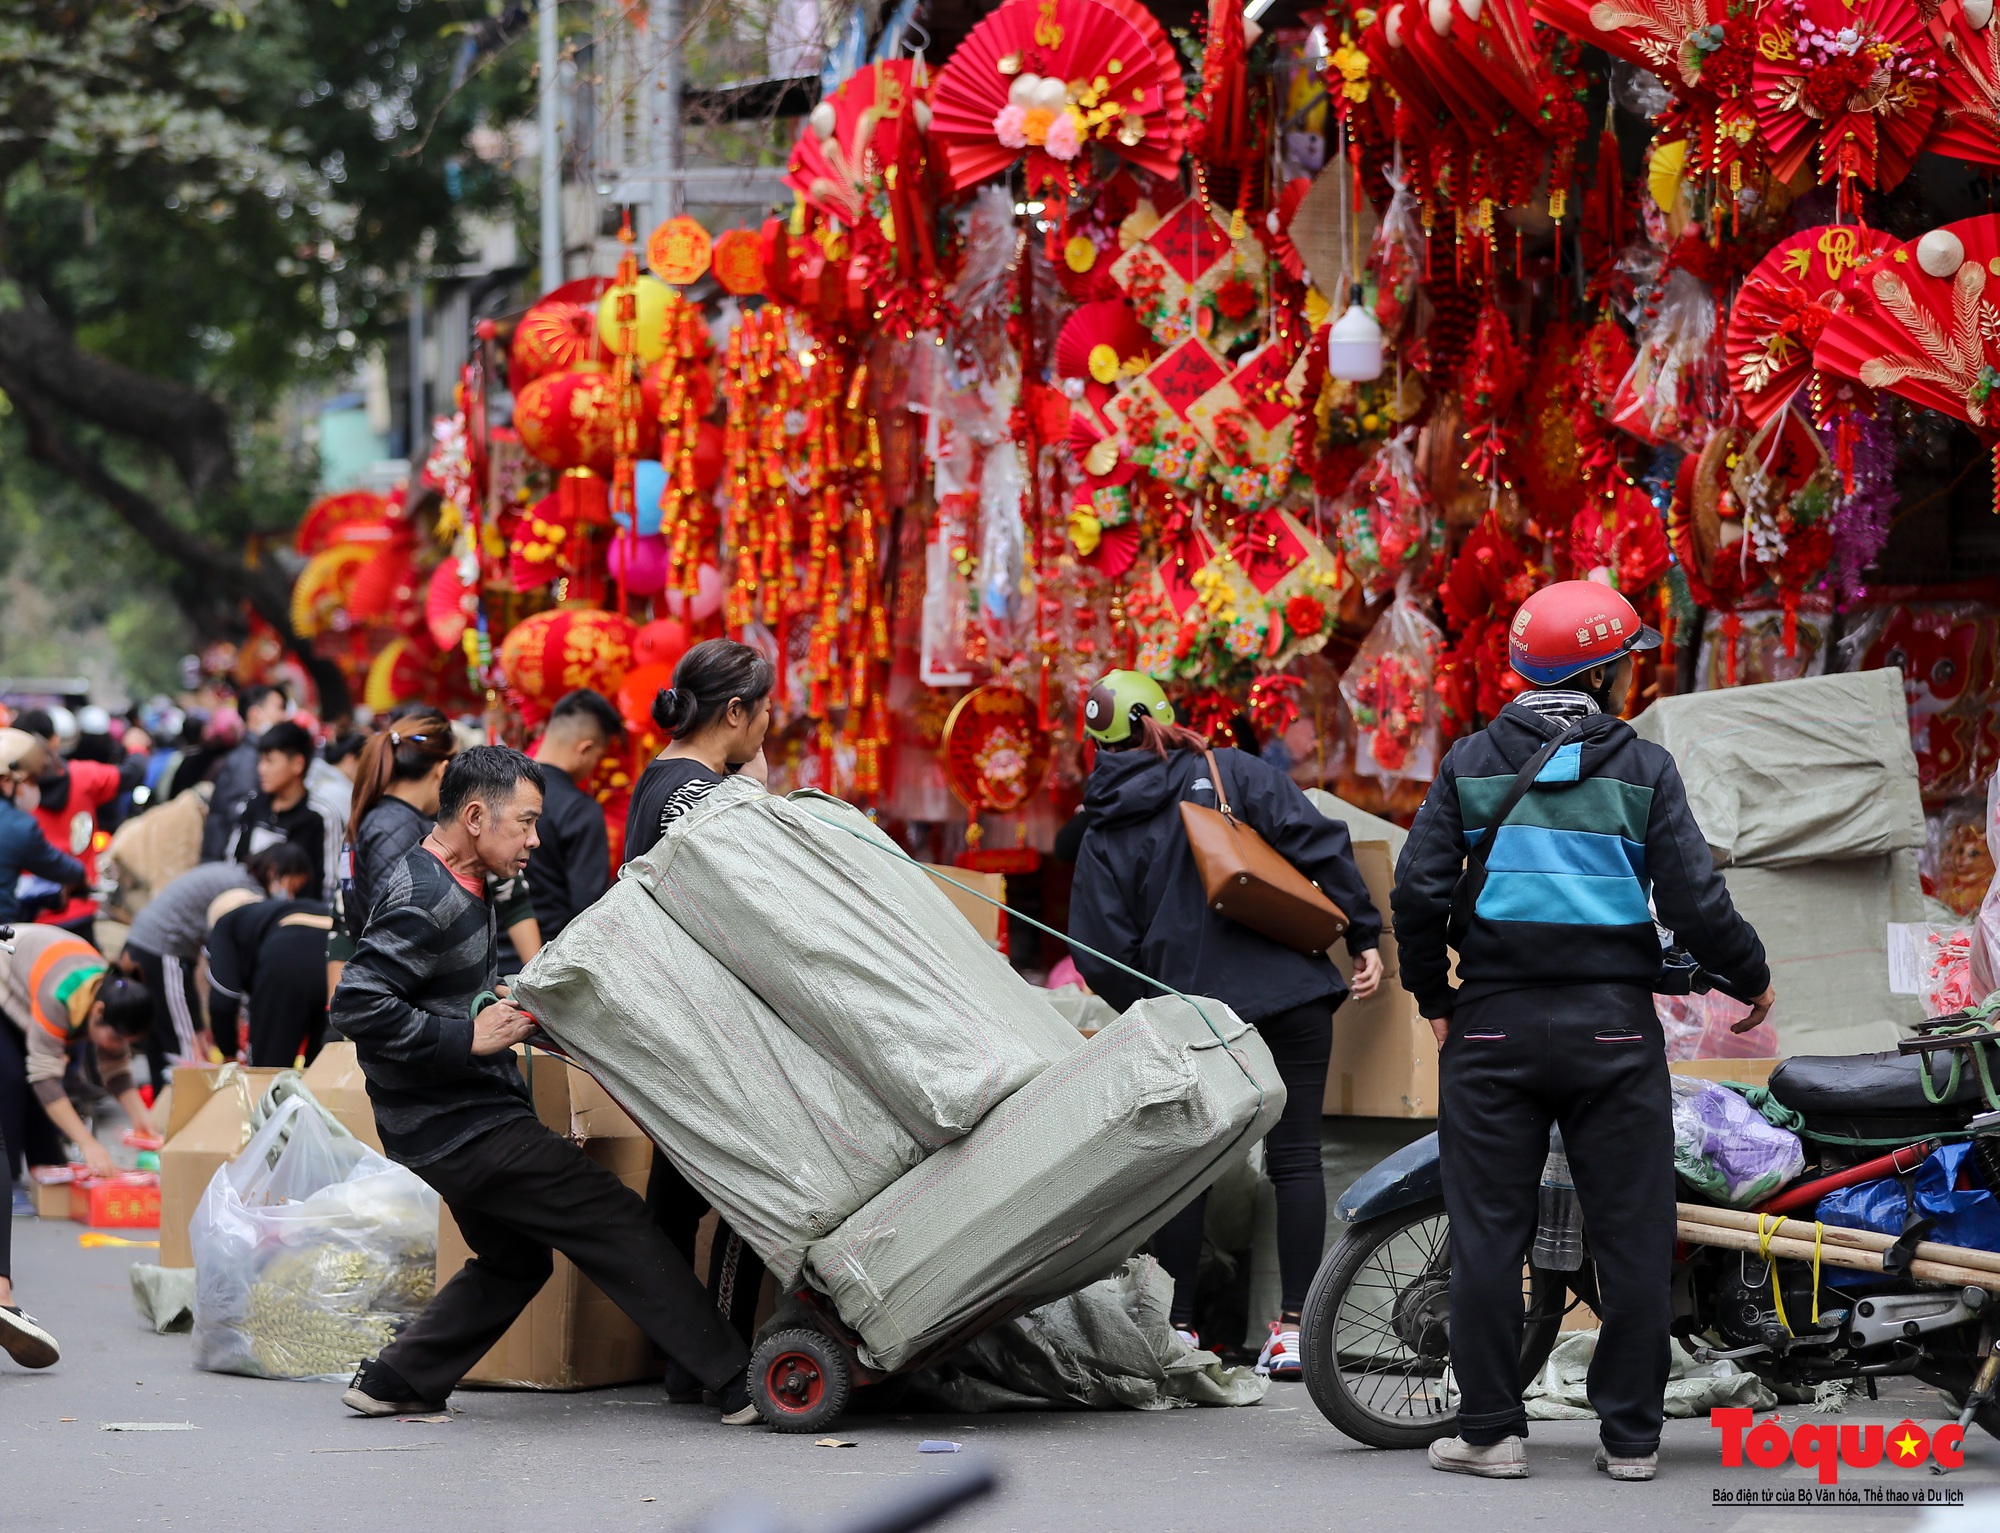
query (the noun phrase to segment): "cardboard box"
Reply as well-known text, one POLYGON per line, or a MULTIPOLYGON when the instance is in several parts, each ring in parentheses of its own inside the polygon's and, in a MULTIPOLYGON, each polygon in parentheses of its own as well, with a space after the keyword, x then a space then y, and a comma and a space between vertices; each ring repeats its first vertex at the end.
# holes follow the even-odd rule
POLYGON ((1766 1085, 1771 1074, 1782 1060, 1774 1057, 1672 1061, 1669 1067, 1673 1074, 1717 1082, 1735 1082, 1756 1086, 1766 1085))
POLYGON ((188 1225, 217 1168, 233 1159, 251 1136, 250 1114, 278 1070, 237 1068, 235 1074, 212 1084, 199 1107, 160 1152, 160 1266, 187 1267, 194 1265, 188 1237, 188 1225))
POLYGON ((66 1220, 70 1218, 70 1184, 83 1169, 79 1166, 30 1167, 30 1177, 37 1216, 43 1219, 66 1220))
POLYGON ((1002 924, 1004 915, 999 907, 943 880, 949 879, 985 894, 988 898, 1004 903, 1006 896, 1006 877, 1001 874, 925 864, 926 870, 934 875, 933 881, 940 890, 966 918, 987 944, 997 950, 1002 950, 1002 924))
POLYGON ((353 1042, 343 1041, 327 1044, 302 1077, 307 1089, 353 1135, 378 1153, 383 1151, 371 1102, 353 1042))
MULTIPOLYGON (((573 1391, 660 1378, 666 1361, 638 1327, 558 1253, 552 1277, 504 1336, 464 1379, 467 1385, 573 1391)), ((643 1195, 654 1149, 647 1137, 586 1073, 552 1056, 533 1052, 523 1061, 541 1122, 578 1142, 587 1154, 643 1195)), ((447 1207, 440 1215, 437 1284, 441 1290, 471 1254, 447 1207)))
POLYGON ((68 1218, 94 1228, 153 1228, 159 1225, 161 1217, 161 1193, 158 1178, 148 1173, 130 1173, 105 1179, 78 1179, 69 1185, 70 1202, 68 1218))
MULTIPOLYGON (((1438 1109, 1438 1046, 1413 997, 1401 986, 1397 943, 1386 920, 1394 878, 1391 848, 1386 839, 1355 842, 1353 854, 1373 902, 1386 917, 1380 947, 1384 978, 1375 994, 1366 1001, 1347 1000, 1333 1016, 1333 1044, 1322 1111, 1328 1115, 1418 1118, 1436 1117, 1438 1109)), ((1344 977, 1352 978, 1352 964, 1343 945, 1337 945, 1332 954, 1344 977)))

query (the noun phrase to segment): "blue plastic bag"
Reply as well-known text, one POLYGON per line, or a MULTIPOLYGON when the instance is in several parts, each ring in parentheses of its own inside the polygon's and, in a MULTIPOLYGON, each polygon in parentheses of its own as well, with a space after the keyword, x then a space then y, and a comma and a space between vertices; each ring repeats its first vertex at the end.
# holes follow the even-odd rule
MULTIPOLYGON (((1939 1218, 1927 1236, 1932 1242, 2000 1252, 2000 1202, 1984 1185, 1958 1186, 1972 1145, 1960 1142, 1942 1147, 1927 1157, 1914 1175, 1918 1213, 1939 1218)), ((1909 1221, 1908 1201, 1899 1181, 1881 1179, 1834 1191, 1821 1200, 1814 1215, 1821 1223, 1900 1236, 1909 1221)), ((1980 1171, 1975 1162, 1966 1180, 1976 1179, 1980 1171)))

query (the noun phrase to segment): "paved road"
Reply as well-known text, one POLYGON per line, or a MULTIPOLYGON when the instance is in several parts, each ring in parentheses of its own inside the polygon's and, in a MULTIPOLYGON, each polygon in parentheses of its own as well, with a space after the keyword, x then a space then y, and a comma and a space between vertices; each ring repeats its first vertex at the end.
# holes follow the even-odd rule
MULTIPOLYGON (((1362 1450, 1323 1422, 1300 1385, 1279 1386, 1259 1409, 970 1417, 854 1417, 839 1430, 857 1446, 835 1450, 758 1429, 726 1429, 702 1408, 664 1406, 656 1389, 632 1388, 568 1396, 461 1391, 450 1425, 361 1421, 341 1409, 333 1386, 276 1383, 196 1372, 188 1336, 157 1337, 137 1319, 128 1294, 129 1250, 80 1250, 75 1224, 16 1222, 15 1266, 25 1307, 48 1323, 68 1349, 57 1369, 29 1375, 0 1360, 0 1527, 81 1533, 138 1528, 431 1533, 690 1528, 701 1513, 750 1493, 778 1505, 790 1524, 811 1531, 919 1476, 949 1473, 960 1460, 917 1454, 919 1440, 945 1437, 984 1453, 1006 1477, 999 1495, 950 1524, 966 1533, 1069 1529, 1105 1533, 1219 1533, 1236 1529, 1395 1529, 1399 1533, 1499 1533, 1510 1529, 1872 1533, 1918 1526, 1918 1514, 1869 1507, 1763 1509, 1711 1504, 1715 1489, 1794 1492, 1813 1485, 1805 1472, 1720 1471, 1715 1434, 1705 1423, 1669 1423, 1661 1481, 1616 1487, 1591 1470, 1592 1423, 1537 1424, 1531 1480, 1497 1485, 1434 1474, 1417 1455, 1362 1450), (192 1422, 189 1432, 108 1433, 103 1422, 192 1422)), ((2000 1483, 2000 1445, 1975 1434, 1964 1471, 1945 1480, 1905 1473, 1844 1474, 1842 1484, 1979 1490, 2000 1483)), ((1938 1416, 1939 1396, 1914 1388, 1857 1409, 1875 1417, 1938 1416)), ((1928 1525, 1963 1533, 2000 1527, 2000 1506, 1984 1509, 1937 1513, 1928 1525)))

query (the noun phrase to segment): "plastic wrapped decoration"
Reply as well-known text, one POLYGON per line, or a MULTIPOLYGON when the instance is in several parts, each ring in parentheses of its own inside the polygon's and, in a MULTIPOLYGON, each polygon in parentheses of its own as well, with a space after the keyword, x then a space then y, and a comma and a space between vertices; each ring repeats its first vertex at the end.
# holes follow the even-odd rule
POLYGON ((1412 600, 1399 599, 1391 603, 1361 645, 1339 685, 1358 728, 1355 771, 1380 778, 1427 781, 1434 777, 1442 749, 1435 679, 1445 637, 1412 600))
POLYGON ((1651 445, 1680 440, 1715 416, 1704 408, 1701 376, 1717 338, 1716 300, 1709 288, 1690 271, 1676 269, 1668 276, 1654 308, 1635 336, 1636 358, 1611 399, 1609 423, 1651 445))
POLYGON ((1420 579, 1444 551, 1443 526, 1419 474, 1412 449, 1417 435, 1413 427, 1384 443, 1372 461, 1354 476, 1338 509, 1335 535, 1344 561, 1369 595, 1378 597, 1394 590, 1405 575, 1420 579))
MULTIPOLYGON (((1990 883, 1978 909, 1968 956, 1968 969, 1974 993, 1983 999, 2000 989, 2000 879, 1990 883)), ((2000 864, 2000 775, 1987 784, 1984 800, 1984 830, 1989 860, 2000 864)))
POLYGON ((1738 1094, 1717 1083, 1678 1075, 1671 1080, 1675 1168, 1678 1175, 1707 1196, 1730 1207, 1750 1207, 1766 1198, 1804 1170, 1804 1151, 1798 1137, 1769 1123, 1738 1094))
POLYGON ((1698 642, 1696 690, 1710 690, 1791 680, 1826 674, 1833 611, 1823 600, 1797 605, 1788 610, 1771 597, 1757 597, 1726 612, 1706 612, 1698 642))
POLYGON ((1681 995, 1654 995, 1654 1006, 1664 1034, 1667 1060, 1774 1058, 1780 1052, 1776 1027, 1768 1016, 1754 1028, 1740 1034, 1733 1031, 1733 1025, 1748 1016, 1750 1007, 1719 991, 1681 995))
POLYGON ((1843 671, 1895 666, 1902 674, 1920 786, 1926 805, 1935 807, 1982 790, 2000 761, 2000 618, 1985 601, 1932 602, 1891 599, 1852 616, 1840 646, 1843 671))
POLYGON ((1995 864, 1986 842, 1985 798, 1969 797, 1954 801, 1926 815, 1926 842, 1918 857, 1924 889, 1957 916, 1969 918, 1976 914, 1992 882, 1995 864))

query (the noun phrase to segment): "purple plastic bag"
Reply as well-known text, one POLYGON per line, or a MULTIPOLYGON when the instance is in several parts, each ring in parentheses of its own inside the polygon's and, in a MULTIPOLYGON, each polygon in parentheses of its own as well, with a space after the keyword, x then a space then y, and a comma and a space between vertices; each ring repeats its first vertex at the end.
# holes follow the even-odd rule
POLYGON ((1804 1170, 1804 1152, 1798 1137, 1769 1123, 1737 1093, 1715 1083, 1678 1075, 1671 1079, 1676 1173, 1715 1201, 1745 1208, 1765 1199, 1804 1170))

